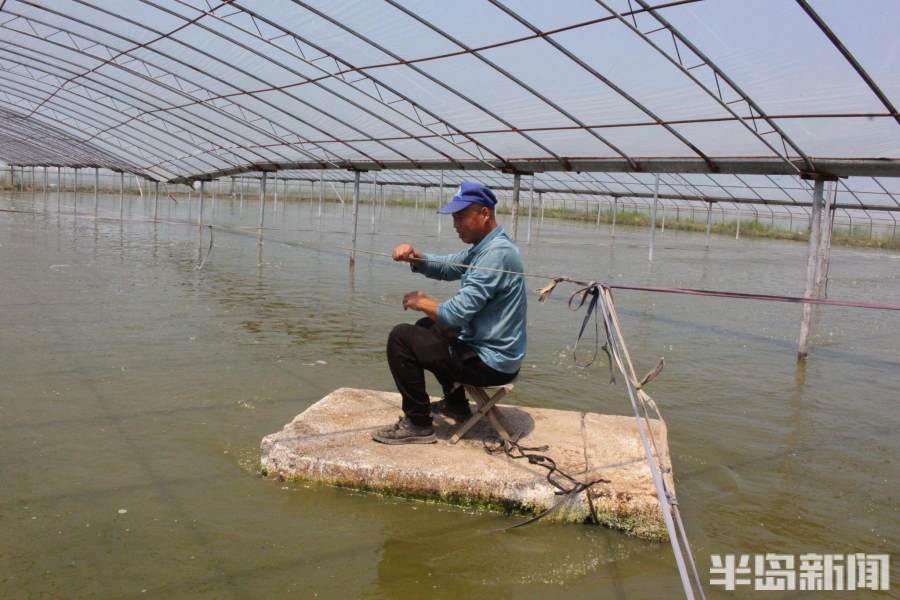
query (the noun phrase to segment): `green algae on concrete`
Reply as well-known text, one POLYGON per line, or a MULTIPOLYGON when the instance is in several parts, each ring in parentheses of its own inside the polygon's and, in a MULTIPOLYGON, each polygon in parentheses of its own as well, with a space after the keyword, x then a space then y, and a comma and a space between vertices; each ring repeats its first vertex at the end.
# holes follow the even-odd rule
MULTIPOLYGON (((483 421, 455 446, 447 442, 456 423, 438 416, 435 421, 438 444, 390 446, 371 441, 371 432, 394 421, 400 413, 400 394, 343 387, 333 392, 296 417, 283 430, 263 438, 261 446, 261 467, 266 474, 292 480, 305 480, 402 497, 413 498, 511 514, 534 515, 552 507, 560 497, 546 479, 546 469, 502 455, 491 455, 484 451, 484 440, 493 436, 493 430, 483 421)), ((610 481, 593 486, 589 492, 601 524, 644 538, 658 540, 666 538, 661 512, 633 417, 501 405, 501 415, 513 435, 520 435, 523 446, 550 446, 546 452, 565 472, 585 481, 602 477, 610 481)), ((548 516, 549 520, 577 523, 590 522, 591 510, 585 494, 579 494, 548 516)), ((669 463, 665 426, 654 420, 652 426, 665 462, 669 463)), ((669 486, 673 486, 671 473, 666 474, 669 486)))

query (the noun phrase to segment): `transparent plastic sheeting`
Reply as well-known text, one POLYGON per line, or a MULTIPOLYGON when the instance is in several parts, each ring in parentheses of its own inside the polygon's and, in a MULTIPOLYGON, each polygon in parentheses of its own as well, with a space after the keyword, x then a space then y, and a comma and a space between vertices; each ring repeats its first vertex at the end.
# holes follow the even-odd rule
MULTIPOLYGON (((568 0, 564 3, 504 0, 462 0, 450 3, 402 0, 340 2, 333 0, 120 0, 0 0, 0 160, 13 164, 107 167, 166 181, 302 162, 343 169, 357 162, 387 168, 397 165, 482 163, 487 171, 523 160, 543 160, 542 171, 565 171, 573 158, 610 159, 613 171, 636 171, 642 159, 681 158, 712 174, 723 159, 764 158, 785 166, 787 175, 817 172, 816 159, 882 159, 880 175, 900 175, 900 38, 896 34, 900 4, 892 0, 757 0, 753 2, 698 0, 568 0)), ((713 187, 747 186, 740 194, 752 194, 757 182, 767 194, 794 194, 755 176, 751 184, 724 180, 713 187)), ((646 185, 647 175, 636 175, 639 184, 598 171, 592 188, 646 185)), ((695 195, 694 187, 712 183, 668 176, 665 185, 695 195)))

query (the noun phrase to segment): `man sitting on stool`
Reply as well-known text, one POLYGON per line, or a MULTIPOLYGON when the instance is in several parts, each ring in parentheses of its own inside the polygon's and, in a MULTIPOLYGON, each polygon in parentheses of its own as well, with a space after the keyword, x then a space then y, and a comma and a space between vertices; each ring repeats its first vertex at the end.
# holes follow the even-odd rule
POLYGON ((458 421, 472 415, 462 387, 453 390, 454 381, 483 387, 502 385, 515 379, 526 352, 526 293, 523 276, 500 271, 523 272, 519 249, 495 220, 496 197, 489 189, 477 183, 463 182, 451 202, 441 207, 437 212, 453 215, 454 228, 462 241, 473 246, 456 254, 438 256, 421 253, 408 244, 400 244, 393 249, 393 260, 409 262, 413 271, 434 279, 462 281, 460 289, 452 298, 441 303, 416 290, 403 297, 403 308, 422 311, 426 316, 414 324, 402 324, 395 326, 388 337, 387 356, 391 372, 402 398, 403 417, 396 423, 375 433, 372 439, 387 444, 432 443, 436 441, 423 370, 432 371, 444 389, 444 399, 435 407, 458 421))

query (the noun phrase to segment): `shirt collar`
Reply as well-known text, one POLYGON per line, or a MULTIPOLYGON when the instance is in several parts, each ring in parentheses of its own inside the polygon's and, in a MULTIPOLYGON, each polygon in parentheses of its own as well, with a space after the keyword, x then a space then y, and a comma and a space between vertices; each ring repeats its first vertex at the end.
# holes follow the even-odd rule
POLYGON ((505 235, 505 231, 504 231, 502 226, 498 225, 476 245, 472 247, 471 251, 473 254, 484 250, 487 245, 495 238, 500 235, 505 235))

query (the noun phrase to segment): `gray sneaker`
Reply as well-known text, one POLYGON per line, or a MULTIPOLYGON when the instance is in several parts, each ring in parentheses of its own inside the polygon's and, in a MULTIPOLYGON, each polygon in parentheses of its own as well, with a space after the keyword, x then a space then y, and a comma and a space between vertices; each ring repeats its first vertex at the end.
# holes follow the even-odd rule
POLYGON ((403 416, 394 424, 375 432, 372 437, 373 440, 381 443, 394 445, 405 444, 422 444, 435 443, 437 440, 432 426, 418 426, 411 422, 407 417, 403 416))

